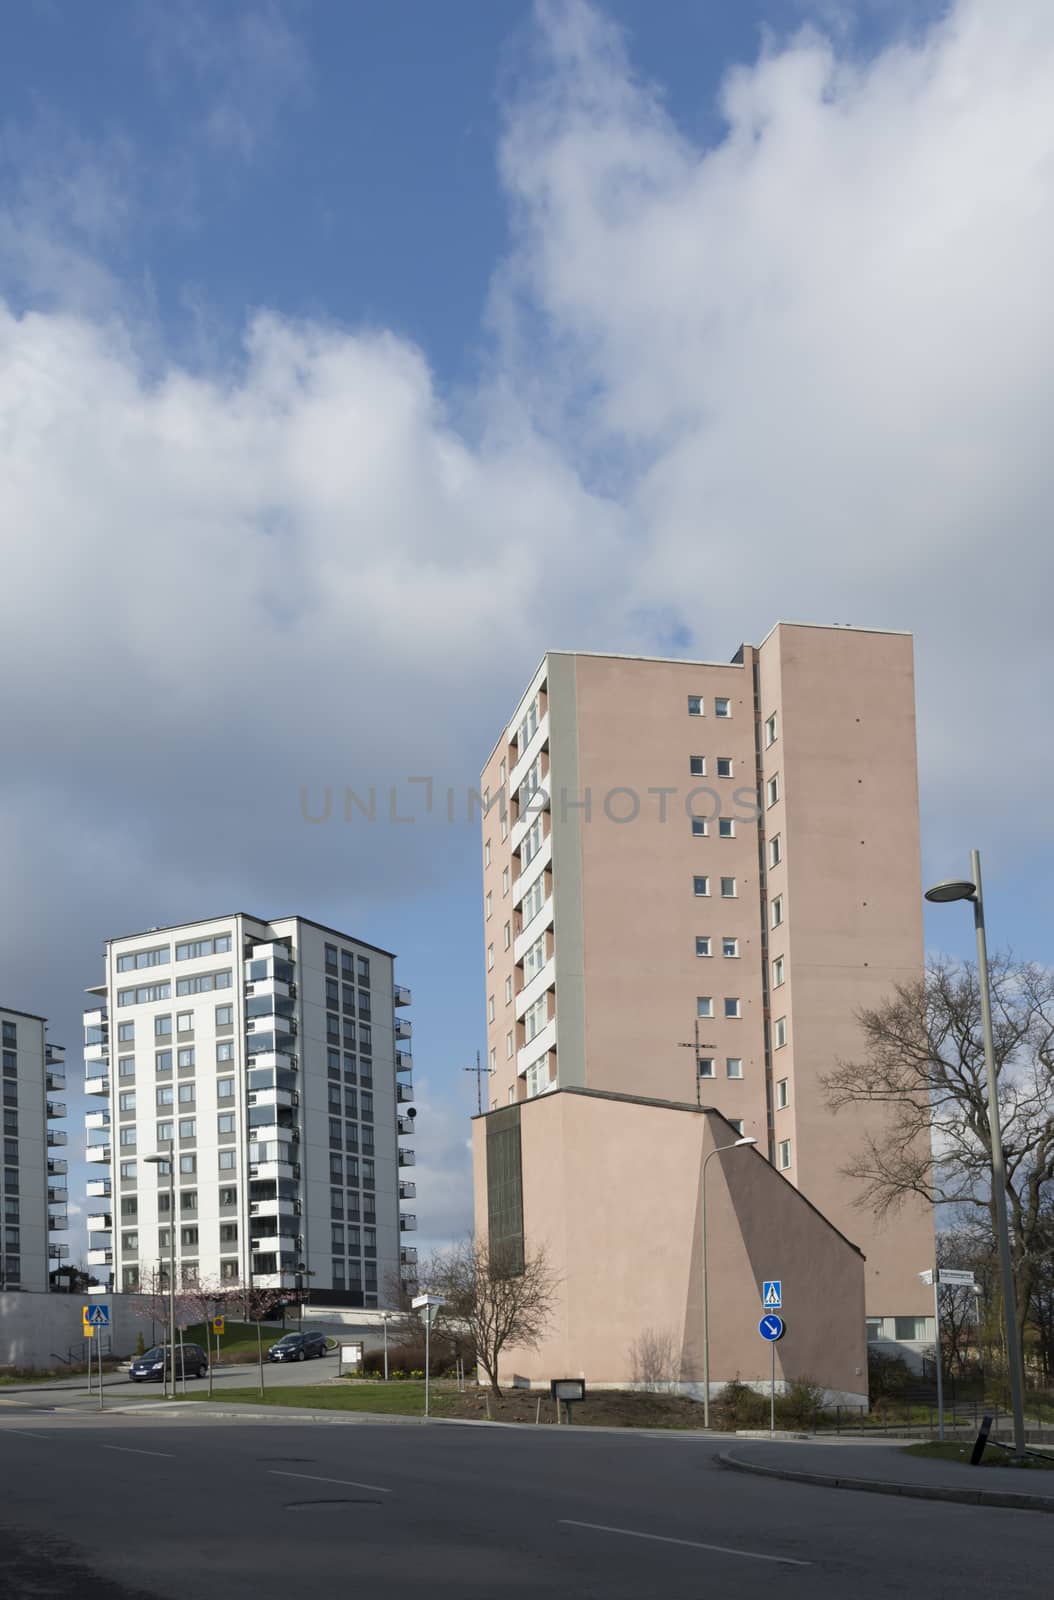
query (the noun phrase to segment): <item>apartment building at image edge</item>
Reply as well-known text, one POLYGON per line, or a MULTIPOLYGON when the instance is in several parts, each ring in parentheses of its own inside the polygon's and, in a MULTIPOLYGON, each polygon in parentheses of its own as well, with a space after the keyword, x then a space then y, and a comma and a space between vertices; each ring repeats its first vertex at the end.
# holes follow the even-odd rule
MULTIPOLYGON (((539 1102, 585 1091, 616 1096, 620 1114, 606 1117, 604 1174, 576 1199, 575 1229, 581 1239, 584 1210, 600 1240, 611 1212, 629 1222, 647 1193, 654 1230, 675 1227, 676 1209, 652 1211, 653 1196, 680 1184, 698 1198, 700 1134, 674 1136, 675 1114, 665 1112, 671 1159, 663 1161, 646 1101, 664 1101, 695 1126, 699 1104, 727 1121, 726 1138, 753 1136, 758 1146, 710 1161, 706 1181, 715 1208, 754 1171, 771 1204, 764 1276, 778 1276, 780 1239, 796 1192, 861 1254, 867 1339, 917 1362, 933 1341, 932 1305, 917 1275, 935 1259, 933 1209, 914 1199, 886 1219, 858 1206, 858 1188, 841 1169, 882 1125, 881 1107, 827 1110, 821 1081, 841 1060, 859 1058, 864 1046, 857 1015, 924 971, 912 639, 903 633, 779 623, 759 646, 743 645, 729 663, 548 652, 486 763, 481 780, 489 1109, 474 1135, 477 1228, 485 1232, 497 1199, 488 1183, 487 1118, 516 1109, 522 1165, 518 1177, 529 1246, 532 1197, 556 1182, 549 1156, 538 1170, 531 1122, 556 1115, 539 1102)), ((609 1359, 648 1326, 667 1326, 694 1366, 696 1295, 687 1254, 648 1308, 633 1302, 609 1359)), ((565 1260, 567 1315, 559 1334, 564 1362, 588 1366, 588 1346, 565 1342, 582 1295, 597 1316, 594 1280, 579 1258, 565 1260)), ((643 1237, 629 1226, 605 1243, 607 1280, 625 1286, 643 1281, 643 1237)), ((736 1317, 741 1336, 756 1338, 757 1300, 746 1294, 736 1317)), ((577 1110, 582 1132, 601 1123, 577 1110)), ((571 1166, 581 1157, 581 1144, 566 1147, 571 1166)))

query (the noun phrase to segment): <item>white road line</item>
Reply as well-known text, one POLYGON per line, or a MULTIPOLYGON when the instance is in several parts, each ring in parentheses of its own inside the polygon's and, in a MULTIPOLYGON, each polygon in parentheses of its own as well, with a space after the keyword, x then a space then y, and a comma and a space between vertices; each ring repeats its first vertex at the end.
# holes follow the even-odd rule
POLYGON ((20 1436, 38 1439, 48 1439, 49 1436, 24 1430, 9 1427, 4 1427, 0 1428, 0 1436, 9 1433, 16 1434, 20 1436))
POLYGON ((123 1453, 131 1453, 155 1457, 161 1457, 174 1459, 173 1453, 138 1449, 131 1447, 124 1447, 109 1445, 103 1445, 102 1448, 112 1451, 123 1453))
POLYGON ((288 1472, 270 1468, 270 1475, 274 1475, 306 1480, 361 1488, 375 1492, 387 1494, 394 1492, 390 1489, 353 1480, 347 1480, 288 1472))
POLYGON ((640 1531, 594 1524, 570 1519, 561 1519, 559 1525, 583 1528, 618 1535, 688 1547, 774 1563, 804 1567, 813 1564, 809 1562, 734 1549, 713 1544, 668 1537, 640 1531))

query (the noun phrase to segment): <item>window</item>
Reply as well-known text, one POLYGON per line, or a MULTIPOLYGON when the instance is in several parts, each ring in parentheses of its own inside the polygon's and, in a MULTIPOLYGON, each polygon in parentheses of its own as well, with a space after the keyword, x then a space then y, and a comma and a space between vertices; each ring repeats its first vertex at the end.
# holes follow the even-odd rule
POLYGON ((505 980, 505 1003, 508 1004, 512 1002, 513 996, 513 981, 511 976, 507 976, 505 980))
POLYGON ((529 1007, 524 1016, 523 1020, 525 1032, 525 1038, 528 1042, 544 1029, 548 1022, 548 1000, 547 995, 542 995, 529 1007))
POLYGON ((717 778, 733 778, 733 760, 729 757, 717 757, 717 778))
POLYGON ((195 1047, 186 1047, 178 1049, 178 1067, 181 1069, 194 1067, 195 1063, 195 1047))
POLYGON ((161 1085, 156 1088, 156 1104, 160 1107, 171 1106, 174 1102, 174 1091, 172 1085, 161 1085))
POLYGON ((169 1120, 157 1122, 155 1133, 156 1140, 159 1145, 171 1143, 174 1137, 174 1126, 173 1122, 169 1120))
POLYGON ((176 1025, 177 1033, 183 1033, 192 1032, 194 1028, 194 1022, 193 1013, 188 1011, 177 1013, 176 1020, 176 1025))
POLYGON ((712 953, 711 946, 712 942, 710 936, 696 936, 695 943, 695 953, 697 957, 710 957, 712 953))
POLYGON ((787 1021, 786 1017, 781 1017, 774 1022, 773 1029, 773 1040, 774 1048, 781 1048, 785 1046, 787 1042, 787 1021))
POLYGON ((136 1179, 137 1167, 137 1162, 133 1160, 126 1160, 120 1162, 120 1177, 122 1181, 133 1181, 136 1179))
POLYGON ((503 897, 508 895, 510 887, 510 868, 504 867, 502 874, 502 893, 503 897))
POLYGON ((135 1148, 136 1144, 136 1128, 132 1126, 121 1128, 119 1138, 120 1146, 127 1148, 135 1148))
POLYGON ((516 1085, 510 1085, 508 1092, 508 1103, 513 1104, 516 1098, 516 1085))
POLYGON ((487 955, 486 959, 488 971, 493 969, 494 965, 494 946, 492 942, 487 948, 487 955))
POLYGON ((511 1031, 506 1034, 506 1055, 507 1059, 511 1059, 514 1053, 514 1036, 511 1031))
POLYGON ((489 1070, 492 1075, 496 1070, 496 1049, 492 1047, 489 1052, 489 1070))
POLYGON ((769 845, 768 858, 770 867, 774 867, 780 863, 782 859, 782 851, 781 836, 777 833, 769 841, 769 845))
POLYGON ((491 863, 491 842, 489 839, 485 841, 484 848, 484 863, 485 867, 489 867, 491 863))
POLYGON ((780 954, 772 963, 772 982, 773 988, 779 987, 783 985, 785 981, 785 962, 784 957, 780 954))
POLYGON ((791 1164, 791 1140, 780 1141, 777 1147, 778 1155, 778 1167, 782 1170, 786 1170, 790 1168, 791 1164))
POLYGON ((194 994, 210 992, 232 987, 232 973, 230 969, 211 972, 177 980, 176 992, 178 996, 188 996, 194 994))
POLYGON ((511 945, 511 922, 507 921, 504 926, 504 932, 503 936, 504 942, 504 949, 508 950, 511 945))
POLYGON ((167 982, 118 990, 117 1001, 119 1006, 135 1004, 143 1004, 168 999, 171 994, 171 983, 167 982))
POLYGON ((126 1091, 119 1094, 119 1107, 121 1112, 134 1112, 136 1103, 135 1091, 126 1091))
POLYGON ((495 999, 492 994, 487 1001, 487 1017, 488 1023, 494 1023, 496 1013, 495 1004, 495 999))
POLYGON ((118 1024, 117 1034, 119 1042, 130 1042, 134 1040, 134 1022, 122 1022, 118 1024))
POLYGON ((542 909, 545 897, 544 875, 535 880, 525 895, 521 905, 522 927, 525 928, 542 909))
POLYGON ((787 1108, 789 1104, 789 1081, 786 1077, 777 1081, 776 1086, 776 1109, 782 1109, 787 1108))
POLYGON ((187 1139, 188 1140, 196 1138, 196 1118, 185 1118, 180 1120, 179 1125, 179 1134, 181 1140, 187 1139))
POLYGON ((737 894, 736 881, 735 877, 721 877, 721 896, 724 898, 735 898, 737 894))
POLYGON ((161 1074, 171 1072, 173 1064, 173 1056, 171 1050, 164 1050, 155 1053, 155 1070, 157 1074, 161 1074))
POLYGON ((234 1057, 234 1046, 232 1041, 222 1041, 217 1043, 216 1050, 216 1062, 220 1063, 233 1061, 234 1057))
POLYGON ((193 1104, 195 1099, 195 1085, 191 1082, 189 1083, 181 1083, 178 1088, 178 1100, 181 1105, 186 1105, 193 1104))
POLYGON ((120 1214, 123 1219, 136 1219, 138 1214, 138 1202, 136 1197, 126 1197, 121 1199, 120 1214))
POLYGON ((209 939, 180 943, 176 945, 176 961, 196 959, 222 953, 228 953, 231 949, 231 934, 221 934, 209 939))
POLYGON ((708 876, 693 876, 693 894, 698 897, 704 897, 709 895, 710 892, 708 876))
POLYGON ((526 1074, 526 1092, 527 1098, 533 1098, 547 1088, 549 1083, 549 1070, 548 1053, 528 1066, 526 1074))
POLYGON ((782 925, 784 918, 784 907, 783 896, 779 895, 772 903, 771 908, 771 927, 776 928, 782 925))
POLYGON ((717 697, 715 700, 715 716, 719 718, 726 719, 731 717, 731 700, 728 698, 717 697))
POLYGON ((698 696, 688 695, 688 714, 691 716, 700 716, 704 715, 704 702, 702 697, 698 696))
POLYGON ((691 816, 690 821, 692 835, 698 837, 705 837, 708 832, 708 821, 706 817, 691 816))
POLYGON ((706 763, 704 755, 690 755, 690 776, 706 776, 706 763))
POLYGON ((780 776, 777 772, 767 781, 766 788, 766 804, 770 807, 779 801, 781 793, 780 776))
MULTIPOLYGON (((181 1174, 186 1175, 192 1175, 196 1173, 196 1156, 189 1154, 180 1155, 179 1162, 179 1169, 181 1174)), ((187 1196, 183 1195, 184 1209, 187 1209, 186 1204, 187 1196)), ((196 1194, 194 1197, 194 1206, 196 1209, 196 1194)))
POLYGON ((492 892, 488 891, 485 897, 485 920, 489 920, 492 915, 492 892))
POLYGON ((126 1056, 118 1058, 118 1075, 122 1078, 134 1078, 135 1072, 135 1059, 131 1056, 126 1056))
POLYGON ((728 1119, 730 1126, 738 1136, 742 1136, 743 1132, 743 1119, 728 1119))
POLYGON ((737 997, 726 997, 724 1000, 724 1015, 726 1019, 734 1019, 741 1017, 741 1000, 737 997))
POLYGON ((235 1092, 235 1082, 234 1078, 219 1078, 216 1085, 217 1100, 224 1100, 229 1099, 233 1100, 235 1092))
POLYGON ((868 1343, 875 1342, 884 1337, 883 1330, 883 1318, 868 1318, 866 1322, 866 1335, 868 1343))
POLYGON ((714 1058, 700 1057, 698 1060, 698 1074, 700 1078, 706 1078, 711 1079, 715 1077, 715 1063, 714 1058))
POLYGON ((712 997, 706 996, 701 997, 697 997, 697 1016, 701 1018, 712 1018, 714 1014, 712 997))
POLYGON ((125 972, 165 964, 170 961, 170 945, 166 945, 149 949, 120 955, 117 960, 117 972, 125 972))
POLYGON ((220 1225, 219 1234, 221 1246, 225 1244, 236 1244, 238 1240, 238 1226, 235 1221, 234 1223, 223 1223, 220 1225))
POLYGON ((521 863, 521 870, 525 870, 529 863, 540 850, 544 841, 544 835, 541 815, 539 815, 524 836, 520 847, 521 863))
POLYGON ((924 1317, 906 1316, 894 1316, 894 1338, 899 1341, 917 1341, 926 1339, 928 1319, 924 1317))
POLYGON ((718 837, 726 839, 735 837, 735 824, 734 819, 728 818, 718 818, 718 837))
POLYGON ((743 1079, 743 1063, 741 1058, 726 1058, 726 1077, 730 1079, 743 1079))
POLYGON ((236 1152, 233 1150, 220 1150, 218 1153, 218 1167, 220 1171, 234 1170, 236 1164, 236 1152))
POLYGON ((186 1226, 181 1228, 180 1237, 180 1241, 183 1246, 196 1246, 198 1243, 198 1228, 195 1226, 186 1226))
POLYGON ((217 1028, 233 1025, 233 1006, 226 1004, 215 1007, 215 1024, 217 1028))
POLYGON ((237 1203, 237 1190, 232 1187, 224 1187, 219 1190, 219 1204, 221 1208, 234 1207, 237 1203))
POLYGON ((172 1032, 172 1019, 170 1015, 160 1015, 155 1017, 154 1022, 154 1030, 155 1038, 159 1038, 170 1037, 172 1032))
POLYGON ((726 937, 722 938, 722 955, 726 958, 738 958, 739 954, 738 939, 733 937, 726 937))
POLYGON ((776 740, 778 733, 777 714, 773 713, 765 722, 764 727, 764 743, 766 748, 770 747, 776 740))
POLYGON ((235 1117, 233 1113, 223 1113, 218 1115, 217 1122, 217 1132, 219 1136, 232 1135, 236 1132, 235 1117))

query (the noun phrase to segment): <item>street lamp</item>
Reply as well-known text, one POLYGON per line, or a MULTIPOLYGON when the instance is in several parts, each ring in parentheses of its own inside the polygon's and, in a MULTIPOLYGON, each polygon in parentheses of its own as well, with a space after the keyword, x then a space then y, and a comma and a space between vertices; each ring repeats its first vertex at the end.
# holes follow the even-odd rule
POLYGON ((1004 1325, 1007 1343, 1015 1455, 1022 1459, 1026 1453, 1023 1395, 1023 1372, 1018 1330, 1006 1200, 1006 1172, 1001 1135, 983 899, 980 854, 976 849, 971 854, 972 880, 944 880, 924 892, 926 900, 937 904, 964 900, 973 902, 987 1087, 987 1105, 991 1148, 992 1188, 1003 1291, 1004 1325))
POLYGON ((742 1137, 727 1145, 715 1148, 703 1160, 701 1183, 701 1221, 702 1243, 704 1379, 704 1428, 710 1428, 710 1370, 709 1347, 708 1266, 707 1216, 706 1197, 706 1169, 710 1160, 728 1151, 740 1148, 756 1146, 757 1140, 752 1136, 742 1137))
POLYGON ((305 1263, 299 1262, 295 1269, 295 1273, 297 1288, 298 1314, 298 1331, 303 1331, 304 1279, 313 1277, 317 1275, 315 1271, 307 1267, 305 1263))
POLYGON ((176 1248, 175 1243, 176 1216, 175 1199, 175 1176, 174 1155, 155 1155, 144 1156, 145 1163, 157 1166, 159 1170, 164 1166, 168 1165, 170 1205, 169 1331, 169 1356, 165 1366, 167 1396, 169 1373, 171 1376, 171 1398, 176 1399, 175 1364, 176 1339, 175 1286, 176 1248))

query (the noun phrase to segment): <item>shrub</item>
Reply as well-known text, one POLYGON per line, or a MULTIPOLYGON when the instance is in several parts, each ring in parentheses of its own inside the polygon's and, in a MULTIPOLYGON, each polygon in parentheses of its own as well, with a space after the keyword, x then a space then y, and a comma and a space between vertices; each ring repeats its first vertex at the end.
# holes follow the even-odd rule
POLYGON ((825 1395, 824 1389, 805 1378, 792 1379, 785 1393, 776 1397, 776 1422, 798 1427, 813 1426, 823 1406, 825 1395))
POLYGON ((768 1419, 769 1404, 766 1397, 737 1379, 726 1385, 711 1405, 711 1419, 716 1427, 725 1431, 734 1431, 741 1428, 753 1428, 762 1426, 768 1419))
POLYGON ((140 1329, 137 1334, 135 1349, 135 1355, 138 1357, 144 1355, 146 1347, 143 1333, 140 1329))
POLYGON ((887 1399, 903 1398, 912 1382, 912 1375, 904 1359, 899 1356, 888 1356, 872 1348, 868 1349, 869 1396, 872 1402, 887 1399))

